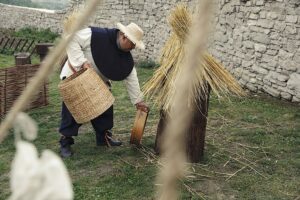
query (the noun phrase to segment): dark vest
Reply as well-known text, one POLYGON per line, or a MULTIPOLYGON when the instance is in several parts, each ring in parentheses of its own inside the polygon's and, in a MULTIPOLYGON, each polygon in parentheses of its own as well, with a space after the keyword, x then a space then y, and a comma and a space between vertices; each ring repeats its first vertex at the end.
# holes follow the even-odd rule
POLYGON ((102 74, 107 78, 111 80, 117 81, 124 80, 131 72, 134 66, 134 62, 132 56, 130 52, 124 52, 119 49, 116 42, 117 40, 117 35, 118 29, 113 29, 103 28, 91 27, 92 32, 91 43, 91 50, 94 61, 97 67, 102 74))

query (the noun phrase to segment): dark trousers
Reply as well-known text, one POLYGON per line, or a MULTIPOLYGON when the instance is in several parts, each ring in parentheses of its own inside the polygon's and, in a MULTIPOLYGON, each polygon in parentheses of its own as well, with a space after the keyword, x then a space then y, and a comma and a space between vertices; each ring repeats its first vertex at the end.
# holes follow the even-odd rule
MULTIPOLYGON (((63 136, 65 136, 60 139, 60 144, 63 146, 70 145, 74 144, 74 140, 71 136, 77 136, 79 128, 82 124, 78 124, 75 120, 66 106, 63 101, 62 106, 61 117, 61 121, 59 131, 63 136)), ((95 118, 95 119, 91 120, 91 123, 95 131, 96 135, 96 140, 97 144, 100 144, 105 142, 105 132, 113 127, 113 106, 112 106, 102 114, 95 118)))

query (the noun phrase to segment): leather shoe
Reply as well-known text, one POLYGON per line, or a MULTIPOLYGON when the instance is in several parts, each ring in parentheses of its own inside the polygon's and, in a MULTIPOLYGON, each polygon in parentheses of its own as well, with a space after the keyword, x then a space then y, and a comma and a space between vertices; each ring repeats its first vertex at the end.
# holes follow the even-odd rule
POLYGON ((73 155, 71 154, 73 154, 71 150, 71 146, 69 145, 65 145, 67 146, 61 146, 60 150, 60 154, 62 158, 67 158, 71 156, 73 155))
POLYGON ((121 146, 122 144, 122 142, 115 140, 112 138, 112 133, 109 131, 108 130, 105 134, 105 141, 97 144, 100 146, 109 146, 107 147, 114 146, 121 146))

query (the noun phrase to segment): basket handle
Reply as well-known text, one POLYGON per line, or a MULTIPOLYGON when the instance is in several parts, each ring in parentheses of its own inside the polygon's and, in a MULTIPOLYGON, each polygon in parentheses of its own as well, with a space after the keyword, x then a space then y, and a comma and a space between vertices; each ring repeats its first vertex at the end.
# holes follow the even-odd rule
POLYGON ((71 64, 69 60, 67 61, 68 63, 68 65, 72 72, 75 73, 76 73, 76 71, 72 65, 71 64))

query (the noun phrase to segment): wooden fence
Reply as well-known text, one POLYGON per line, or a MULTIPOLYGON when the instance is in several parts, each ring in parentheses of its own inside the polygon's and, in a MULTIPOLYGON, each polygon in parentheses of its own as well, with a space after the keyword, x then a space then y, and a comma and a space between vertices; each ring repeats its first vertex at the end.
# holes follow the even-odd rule
POLYGON ((34 53, 36 44, 40 42, 39 40, 26 39, 22 38, 12 37, 0 37, 0 53, 7 53, 12 54, 18 52, 30 52, 30 56, 31 55, 34 53))
MULTIPOLYGON (((39 63, 35 65, 22 65, 1 69, 0 70, 0 117, 2 118, 9 110, 13 104, 14 101, 19 97, 21 93, 27 85, 30 78, 34 76, 39 67, 39 63)), ((44 106, 48 104, 48 84, 49 83, 45 82, 42 88, 40 88, 36 95, 32 99, 30 105, 25 109, 30 109, 39 107, 44 106)))

